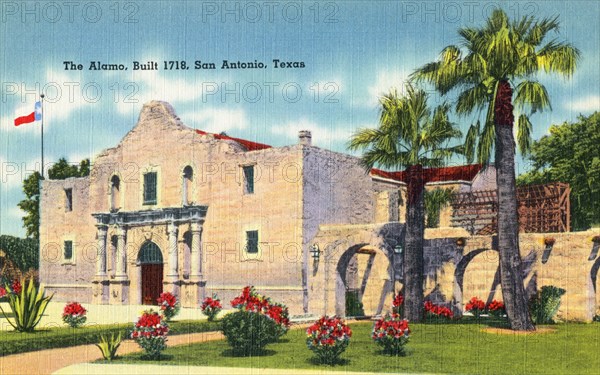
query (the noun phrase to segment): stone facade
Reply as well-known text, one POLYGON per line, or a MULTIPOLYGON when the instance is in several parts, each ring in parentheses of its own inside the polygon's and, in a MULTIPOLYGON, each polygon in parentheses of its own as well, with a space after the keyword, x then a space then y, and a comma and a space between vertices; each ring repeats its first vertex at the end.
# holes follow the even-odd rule
MULTIPOLYGON (((296 145, 275 148, 245 140, 198 131, 183 125, 170 105, 161 101, 145 104, 135 127, 113 148, 105 150, 94 159, 89 177, 42 181, 40 205, 40 279, 57 300, 102 304, 151 304, 160 291, 176 292, 185 307, 198 307, 204 297, 216 292, 226 305, 246 284, 288 305, 292 314, 345 314, 346 292, 355 292, 368 316, 390 310, 391 295, 401 289, 406 185, 392 173, 383 172, 367 174, 356 157, 313 147, 310 132, 302 131, 296 145)), ((448 208, 441 213, 441 228, 426 230, 426 298, 450 305, 459 314, 469 297, 500 298, 501 292, 494 279, 497 271, 497 255, 491 237, 469 237, 465 229, 449 227, 451 213, 448 208), (456 237, 467 237, 467 245, 462 249, 455 244, 456 237)), ((560 314, 567 319, 590 320, 598 305, 597 276, 600 261, 590 256, 592 233, 555 233, 556 241, 549 260, 543 262, 543 234, 522 234, 521 249, 526 265, 525 282, 530 292, 543 285, 558 285, 568 290, 560 314)), ((448 188, 461 192, 485 184, 489 179, 484 175, 472 179, 451 178, 426 185, 427 189, 448 188)))
MULTIPOLYGON (((163 290, 179 293, 185 307, 197 307, 204 296, 217 293, 225 302, 236 296, 244 285, 251 285, 276 299, 284 300, 295 314, 308 312, 308 280, 309 246, 321 223, 372 223, 376 215, 376 195, 381 194, 397 195, 396 185, 373 181, 359 164, 357 158, 321 149, 310 144, 310 134, 302 136, 298 145, 250 150, 235 139, 198 132, 183 125, 167 102, 150 102, 143 107, 137 124, 116 147, 105 150, 94 159, 90 177, 42 182, 41 207, 41 279, 58 300, 76 299, 89 303, 134 304, 143 303, 140 249, 151 240, 162 252, 163 290), (145 176, 149 173, 156 173, 156 196, 153 202, 144 202, 145 176), (258 232, 258 253, 245 251, 248 231, 258 232), (254 167, 253 192, 248 193, 244 167, 254 167), (65 241, 71 241, 73 256, 65 259, 65 241), (71 196, 70 209, 65 207, 69 188, 71 196)), ((383 211, 397 215, 397 202, 388 199, 383 211)), ((380 220, 390 221, 385 217, 379 214, 380 220)))

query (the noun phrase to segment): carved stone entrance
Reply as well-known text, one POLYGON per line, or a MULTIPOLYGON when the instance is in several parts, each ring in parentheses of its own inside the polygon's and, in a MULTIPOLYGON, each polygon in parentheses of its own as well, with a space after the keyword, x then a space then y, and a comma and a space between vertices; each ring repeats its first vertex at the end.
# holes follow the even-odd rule
POLYGON ((163 290, 163 260, 161 251, 157 245, 153 242, 147 241, 141 247, 138 257, 138 261, 141 267, 142 303, 146 305, 156 305, 159 297, 163 290))

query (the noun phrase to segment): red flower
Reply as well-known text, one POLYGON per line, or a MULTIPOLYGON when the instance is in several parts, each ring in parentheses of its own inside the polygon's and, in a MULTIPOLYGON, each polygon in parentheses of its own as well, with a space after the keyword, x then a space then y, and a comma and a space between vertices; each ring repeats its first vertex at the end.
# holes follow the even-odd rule
POLYGON ((66 316, 81 316, 86 315, 87 311, 82 305, 77 302, 69 302, 64 308, 63 313, 63 317, 66 316))
POLYGON ((4 297, 5 295, 6 297, 7 292, 5 288, 1 286, 0 287, 0 298, 4 297))
POLYGON ((20 294, 22 287, 19 281, 18 280, 14 280, 11 287, 12 291, 16 294, 20 294))
POLYGON ((161 293, 158 299, 157 300, 158 304, 165 307, 174 308, 177 303, 177 298, 172 294, 168 292, 164 292, 166 293, 161 293))
POLYGON ((400 293, 398 293, 395 297, 393 301, 392 306, 397 308, 398 307, 402 305, 404 301, 404 298, 402 294, 400 293))
POLYGON ((485 302, 481 300, 476 297, 473 297, 466 306, 465 309, 470 312, 477 313, 481 312, 485 310, 485 302))
POLYGON ((448 318, 452 318, 453 317, 453 313, 449 308, 441 306, 435 305, 430 301, 426 301, 424 304, 424 308, 425 312, 433 315, 440 316, 448 318))

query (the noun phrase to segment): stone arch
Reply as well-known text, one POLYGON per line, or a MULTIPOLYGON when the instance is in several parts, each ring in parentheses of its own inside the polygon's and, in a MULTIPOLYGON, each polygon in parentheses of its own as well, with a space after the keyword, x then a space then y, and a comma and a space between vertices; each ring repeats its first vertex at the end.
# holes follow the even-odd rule
POLYGON ((476 266, 473 262, 478 256, 487 252, 494 252, 496 260, 498 257, 498 253, 496 249, 482 248, 473 250, 464 256, 456 266, 454 278, 455 286, 454 290, 455 312, 461 313, 464 309, 463 305, 472 297, 477 297, 489 303, 499 292, 500 281, 499 262, 478 262, 477 266, 481 266, 479 277, 483 276, 483 283, 489 285, 489 288, 485 291, 484 295, 477 295, 476 288, 470 287, 465 288, 465 275, 469 265, 476 266))
POLYGON ((147 239, 141 246, 137 257, 137 261, 140 265, 141 269, 141 302, 144 304, 149 304, 153 305, 157 303, 156 301, 163 289, 163 258, 161 249, 159 248, 157 244, 147 239))
POLYGON ((362 303, 364 315, 371 316, 381 314, 386 304, 391 303, 391 298, 387 298, 394 292, 392 261, 387 250, 365 243, 360 243, 347 248, 339 258, 336 268, 336 281, 335 288, 336 292, 335 313, 340 316, 346 316, 346 299, 347 293, 356 293, 356 298, 362 303))

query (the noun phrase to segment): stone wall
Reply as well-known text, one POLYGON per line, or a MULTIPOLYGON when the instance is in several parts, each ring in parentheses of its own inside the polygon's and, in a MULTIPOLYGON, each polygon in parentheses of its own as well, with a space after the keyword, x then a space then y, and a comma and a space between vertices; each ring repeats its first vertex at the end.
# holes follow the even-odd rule
POLYGON ((95 272, 96 257, 95 226, 89 207, 90 177, 70 178, 63 180, 45 180, 41 182, 40 207, 40 281, 46 285, 49 293, 55 293, 54 300, 63 301, 74 299, 84 302, 91 302, 91 280, 95 272), (64 241, 73 241, 73 258, 69 261, 64 259, 64 241), (72 209, 68 210, 66 206, 66 196, 65 189, 72 189, 72 209))

